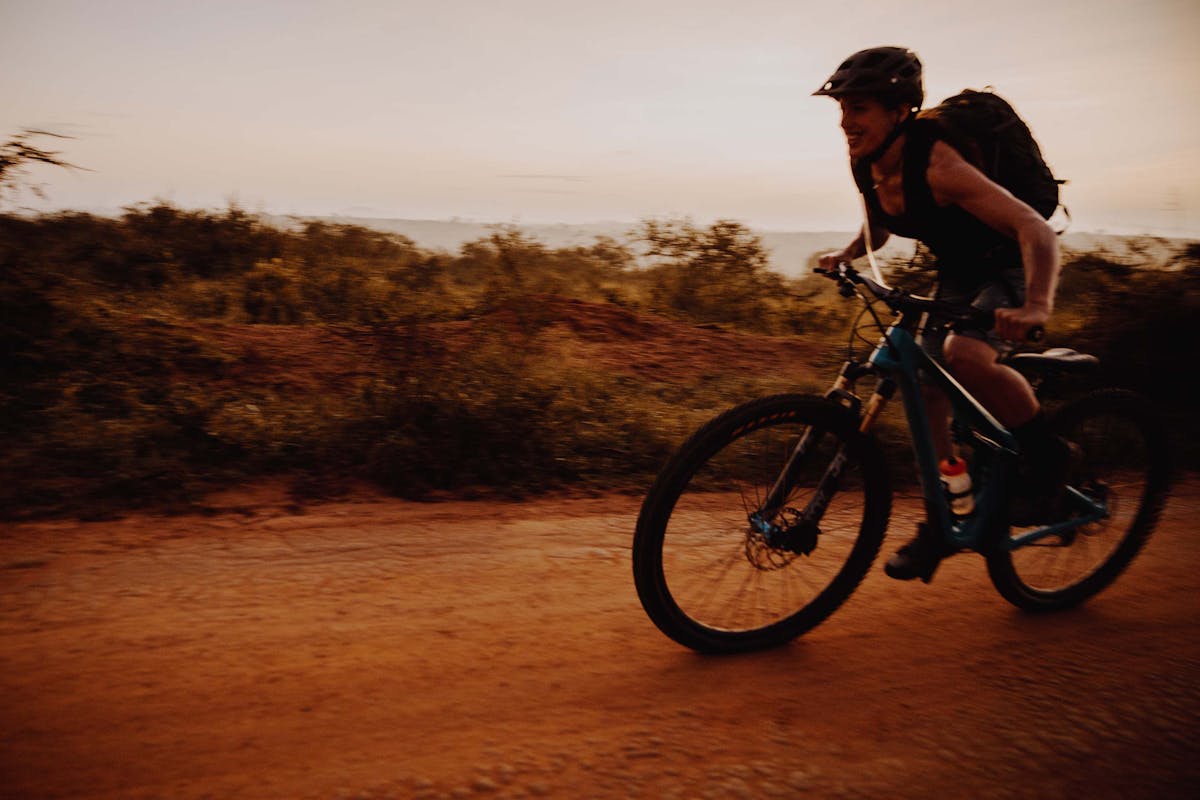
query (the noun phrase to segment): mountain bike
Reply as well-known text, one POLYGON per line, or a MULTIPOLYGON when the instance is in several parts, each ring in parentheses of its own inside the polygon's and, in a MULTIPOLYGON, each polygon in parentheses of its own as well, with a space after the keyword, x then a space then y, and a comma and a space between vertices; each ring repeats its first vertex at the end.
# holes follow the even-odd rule
MULTIPOLYGON (((1157 523, 1169 489, 1167 434, 1150 402, 1122 388, 1094 390, 1052 412, 1052 428, 1080 450, 1054 516, 1037 525, 1015 525, 1008 514, 1021 452, 1014 436, 919 346, 922 317, 937 313, 958 328, 991 329, 992 313, 903 292, 841 264, 832 275, 844 297, 860 296, 880 337, 868 359, 849 358, 826 395, 781 394, 754 400, 725 411, 695 432, 665 464, 643 502, 633 542, 633 573, 640 602, 657 628, 680 644, 704 653, 740 652, 776 646, 792 640, 827 619, 858 587, 880 550, 892 508, 891 478, 884 452, 872 429, 889 400, 900 389, 927 523, 943 538, 948 551, 976 551, 984 557, 991 582, 1006 600, 1027 611, 1048 611, 1076 606, 1109 586, 1137 555, 1157 523), (936 383, 951 399, 953 440, 972 477, 974 512, 958 517, 942 484, 920 383, 936 383), (865 401, 855 387, 864 379, 874 383, 865 401), (885 305, 894 319, 887 325, 875 308, 885 305)), ((1096 357, 1061 348, 1037 352, 1018 352, 1005 360, 1039 388, 1051 376, 1097 370, 1096 357)))

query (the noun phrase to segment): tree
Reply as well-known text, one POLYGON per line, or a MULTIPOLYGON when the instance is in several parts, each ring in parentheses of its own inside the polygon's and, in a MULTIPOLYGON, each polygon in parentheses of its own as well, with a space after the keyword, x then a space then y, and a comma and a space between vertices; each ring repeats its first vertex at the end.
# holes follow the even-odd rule
POLYGON ((29 166, 39 163, 71 169, 81 169, 62 159, 60 152, 44 149, 31 144, 30 140, 39 137, 51 137, 65 140, 70 137, 34 129, 25 129, 0 145, 0 205, 8 198, 18 196, 24 186, 40 198, 45 196, 42 186, 28 182, 29 166))
POLYGON ((647 219, 634 234, 646 247, 644 254, 656 261, 651 271, 656 302, 697 321, 740 324, 755 328, 755 321, 762 319, 767 307, 766 299, 783 292, 779 277, 768 270, 768 257, 760 238, 737 221, 719 220, 706 229, 699 229, 688 220, 663 222, 647 219))

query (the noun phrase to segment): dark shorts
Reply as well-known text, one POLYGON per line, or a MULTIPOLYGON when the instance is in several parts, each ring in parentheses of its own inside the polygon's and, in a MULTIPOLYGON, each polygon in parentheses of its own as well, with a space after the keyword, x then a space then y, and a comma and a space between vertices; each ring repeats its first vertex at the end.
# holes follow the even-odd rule
MULTIPOLYGON (((1025 281, 1023 268, 1019 266, 1003 270, 997 278, 973 289, 965 290, 951 286, 939 285, 935 295, 937 299, 961 305, 966 305, 985 310, 1020 307, 1024 303, 1025 291, 1025 281)), ((945 367, 944 344, 946 336, 950 333, 945 319, 931 314, 920 336, 920 343, 929 355, 945 367)), ((1016 344, 1000 337, 992 331, 960 330, 956 334, 987 342, 1001 355, 1008 354, 1016 344)))

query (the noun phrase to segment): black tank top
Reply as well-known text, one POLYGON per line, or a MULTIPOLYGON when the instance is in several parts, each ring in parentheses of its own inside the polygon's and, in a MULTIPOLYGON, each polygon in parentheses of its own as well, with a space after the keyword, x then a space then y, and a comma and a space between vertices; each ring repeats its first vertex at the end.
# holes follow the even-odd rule
POLYGON ((882 209, 868 164, 857 163, 852 167, 856 184, 863 195, 873 218, 892 234, 921 241, 927 245, 936 258, 939 283, 963 291, 970 291, 995 278, 1005 269, 1022 265, 1018 242, 997 231, 956 205, 937 206, 926 176, 933 144, 940 139, 949 142, 934 120, 917 118, 910 124, 903 147, 902 182, 905 208, 902 215, 891 216, 882 209))

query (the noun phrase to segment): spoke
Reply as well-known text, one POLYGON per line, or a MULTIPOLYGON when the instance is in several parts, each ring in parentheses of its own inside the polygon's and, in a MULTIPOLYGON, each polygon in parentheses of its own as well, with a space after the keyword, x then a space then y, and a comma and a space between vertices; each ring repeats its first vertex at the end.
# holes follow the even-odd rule
MULTIPOLYGON (((662 536, 658 557, 670 605, 666 612, 683 617, 685 625, 720 634, 751 635, 801 618, 844 570, 864 525, 865 495, 860 465, 853 456, 846 459, 841 491, 834 496, 818 525, 816 547, 807 555, 769 545, 767 533, 749 520, 768 503, 778 502, 771 493, 783 487, 783 501, 767 524, 786 532, 802 512, 842 443, 835 433, 827 433, 797 460, 791 458, 809 426, 795 422, 795 414, 767 406, 765 421, 747 418, 739 422, 741 432, 731 441, 723 441, 710 457, 689 464, 679 494, 672 501, 670 517, 662 536), (779 480, 786 470, 791 484, 780 488, 779 480)), ((864 570, 870 559, 859 559, 854 568, 864 570)))

